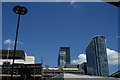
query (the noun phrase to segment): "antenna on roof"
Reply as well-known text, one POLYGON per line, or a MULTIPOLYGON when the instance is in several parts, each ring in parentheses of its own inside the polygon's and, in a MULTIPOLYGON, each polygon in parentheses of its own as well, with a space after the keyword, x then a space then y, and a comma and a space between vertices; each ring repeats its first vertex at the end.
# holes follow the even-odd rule
POLYGON ((8 60, 9 54, 10 50, 9 52, 10 48, 10 43, 8 43, 8 47, 7 51, 8 49, 7 58, 7 62, 8 60))
POLYGON ((43 58, 41 58, 41 64, 43 64, 43 58))

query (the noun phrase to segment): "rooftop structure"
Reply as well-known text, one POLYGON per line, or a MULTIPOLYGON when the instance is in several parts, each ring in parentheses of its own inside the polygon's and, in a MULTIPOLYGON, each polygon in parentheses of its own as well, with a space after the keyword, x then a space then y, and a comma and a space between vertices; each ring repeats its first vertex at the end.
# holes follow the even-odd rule
MULTIPOLYGON (((13 59, 13 56, 14 50, 0 50, 0 54, 2 54, 2 59, 13 59)), ((25 54, 23 50, 16 50, 15 60, 16 59, 25 59, 25 54)))
MULTIPOLYGON (((23 50, 16 50, 15 59, 15 64, 34 64, 35 62, 35 57, 33 56, 27 56, 27 54, 25 54, 23 50)), ((0 60, 0 65, 7 64, 12 64, 13 60, 13 56, 14 50, 0 50, 0 54, 3 54, 1 55, 2 57, 0 60)))

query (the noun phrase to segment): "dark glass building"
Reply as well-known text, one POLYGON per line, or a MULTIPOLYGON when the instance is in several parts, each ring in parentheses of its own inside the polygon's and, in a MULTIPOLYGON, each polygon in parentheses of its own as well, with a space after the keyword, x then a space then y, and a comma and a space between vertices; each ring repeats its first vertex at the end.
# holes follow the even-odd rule
POLYGON ((84 74, 87 75, 87 63, 86 62, 82 62, 84 63, 80 64, 82 70, 83 69, 84 70, 84 74))
POLYGON ((60 49, 58 57, 58 66, 61 66, 62 68, 66 66, 64 65, 69 65, 70 63, 70 47, 60 47, 60 49))
POLYGON ((109 76, 109 70, 107 56, 106 48, 105 37, 103 36, 97 36, 93 38, 92 39, 86 48, 86 52, 87 64, 87 74, 97 76, 109 76))

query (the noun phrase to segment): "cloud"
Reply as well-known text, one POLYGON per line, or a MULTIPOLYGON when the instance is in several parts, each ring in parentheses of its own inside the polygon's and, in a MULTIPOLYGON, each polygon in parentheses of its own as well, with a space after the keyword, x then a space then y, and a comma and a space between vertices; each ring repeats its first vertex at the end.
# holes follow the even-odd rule
MULTIPOLYGON (((17 41, 17 44, 21 44, 22 46, 23 42, 19 41, 17 41)), ((12 41, 13 44, 15 44, 15 41, 12 41)))
MULTIPOLYGON (((10 48, 14 46, 15 42, 14 40, 8 39, 3 42, 5 43, 3 44, 8 45, 7 51, 8 50, 10 50, 14 48, 10 48)), ((23 42, 19 41, 17 41, 17 44, 23 45, 23 42)))
MULTIPOLYGON (((118 56, 120 57, 120 55, 117 51, 109 49, 110 48, 105 49, 107 50, 108 64, 111 65, 118 65, 118 61, 119 59, 120 60, 119 58, 118 60, 118 56)), ((79 54, 78 59, 72 60, 72 62, 70 63, 76 64, 80 64, 84 62, 86 62, 86 54, 79 54)))
POLYGON ((86 62, 86 54, 79 54, 78 59, 74 60, 72 60, 72 63, 77 64, 82 64, 80 63, 86 62))
POLYGON ((79 7, 79 6, 76 1, 77 0, 72 0, 70 3, 71 6, 75 8, 79 7))
POLYGON ((118 56, 120 56, 120 55, 117 51, 109 49, 108 47, 107 50, 108 62, 110 65, 118 65, 118 56))
MULTIPOLYGON (((7 44, 11 44, 14 45, 15 43, 15 41, 10 39, 8 39, 4 41, 4 44, 9 45, 7 44)), ((23 42, 19 41, 17 41, 17 44, 21 44, 22 46, 23 42)))
POLYGON ((9 39, 8 39, 4 41, 4 44, 11 44, 13 42, 9 39))
POLYGON ((67 2, 70 2, 70 5, 74 8, 80 8, 81 6, 81 5, 77 3, 79 2, 104 2, 100 0, 70 0, 67 2))
POLYGON ((75 0, 72 0, 70 3, 72 6, 75 2, 75 0))

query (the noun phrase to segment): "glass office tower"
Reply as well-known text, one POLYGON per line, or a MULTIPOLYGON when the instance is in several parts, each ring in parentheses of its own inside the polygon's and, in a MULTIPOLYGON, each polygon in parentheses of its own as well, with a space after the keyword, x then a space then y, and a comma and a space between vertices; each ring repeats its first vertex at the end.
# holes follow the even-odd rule
POLYGON ((103 36, 97 36, 93 38, 92 39, 86 48, 86 52, 87 64, 87 72, 89 75, 100 76, 109 76, 109 71, 108 62, 106 48, 105 37, 103 36))
POLYGON ((70 63, 70 47, 60 47, 60 49, 58 57, 58 66, 61 66, 62 68, 66 65, 69 65, 70 63))

